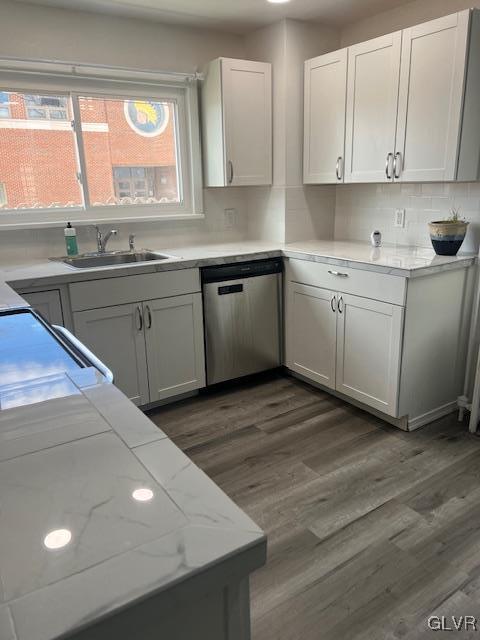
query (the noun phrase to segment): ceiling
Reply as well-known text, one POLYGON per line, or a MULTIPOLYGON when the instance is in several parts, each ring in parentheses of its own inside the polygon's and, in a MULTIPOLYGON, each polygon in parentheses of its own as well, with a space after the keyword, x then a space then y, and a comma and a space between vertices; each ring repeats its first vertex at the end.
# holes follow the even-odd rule
POLYGON ((43 5, 62 7, 78 10, 84 10, 130 17, 145 18, 162 22, 209 27, 237 33, 245 33, 251 30, 271 23, 282 18, 290 18, 315 21, 330 26, 340 27, 357 21, 380 12, 405 4, 411 0, 292 0, 285 4, 270 4, 265 0, 75 0, 74 4, 72 0, 16 0, 20 2, 28 2, 43 5))

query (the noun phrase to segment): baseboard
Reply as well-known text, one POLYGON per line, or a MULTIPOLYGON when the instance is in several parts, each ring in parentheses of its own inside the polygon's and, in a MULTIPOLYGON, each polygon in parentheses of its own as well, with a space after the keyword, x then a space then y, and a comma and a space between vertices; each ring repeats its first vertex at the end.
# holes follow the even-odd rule
POLYGON ((300 374, 285 367, 285 373, 323 391, 375 416, 376 417, 404 431, 409 431, 407 417, 395 418, 384 413, 374 408, 364 404, 337 391, 327 387, 300 374))
POLYGON ((456 401, 452 401, 414 418, 408 419, 408 430, 412 431, 456 411, 458 409, 458 405, 456 401))

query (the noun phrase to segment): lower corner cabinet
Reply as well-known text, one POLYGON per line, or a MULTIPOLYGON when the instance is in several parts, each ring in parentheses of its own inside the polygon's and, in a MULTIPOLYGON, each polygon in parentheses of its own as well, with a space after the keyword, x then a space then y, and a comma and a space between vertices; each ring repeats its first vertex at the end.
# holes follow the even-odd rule
POLYGON ((332 389, 392 416, 397 416, 398 380, 403 322, 403 308, 390 304, 326 289, 295 283, 288 283, 286 352, 288 368, 332 389))
POLYGON ((75 334, 113 371, 116 386, 139 406, 182 394, 205 386, 202 302, 201 293, 188 294, 75 312, 74 317, 75 334))
POLYGON ((472 282, 468 267, 415 278, 407 278, 357 269, 337 269, 325 264, 289 259, 286 270, 286 366, 303 377, 391 418, 402 419, 404 428, 414 429, 454 410, 462 385, 463 370, 460 364, 465 358, 466 347, 464 327, 470 312, 466 293, 472 282))

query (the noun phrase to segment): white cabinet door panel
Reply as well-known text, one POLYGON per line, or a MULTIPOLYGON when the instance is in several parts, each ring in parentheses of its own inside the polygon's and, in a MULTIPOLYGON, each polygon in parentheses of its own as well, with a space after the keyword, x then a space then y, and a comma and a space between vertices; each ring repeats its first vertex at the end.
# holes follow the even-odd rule
POLYGON ((205 386, 204 341, 203 334, 202 296, 197 293, 144 302, 145 335, 150 392, 150 401, 153 402, 201 388, 205 386))
POLYGON ((224 109, 224 129, 226 153, 226 167, 227 183, 233 186, 240 185, 263 185, 272 183, 272 98, 271 65, 266 63, 229 59, 222 59, 222 74, 224 109))
POLYGON ((49 291, 29 292, 20 294, 23 298, 49 322, 55 324, 63 326, 64 322, 62 310, 61 298, 59 290, 47 290, 49 291))
POLYGON ((330 388, 335 389, 336 316, 335 293, 325 289, 289 282, 287 296, 286 364, 290 369, 330 388))
POLYGON ((380 182, 388 180, 386 168, 387 156, 389 161, 388 176, 392 175, 398 95, 398 88, 400 65, 401 31, 352 46, 348 50, 348 68, 345 160, 345 182, 380 182))
POLYGON ((466 54, 468 37, 469 11, 464 11, 403 30, 396 152, 399 153, 397 174, 402 181, 446 181, 455 179, 460 127, 466 54))
POLYGON ((397 412, 403 317, 403 308, 382 302, 345 294, 339 294, 339 311, 337 315, 337 352, 336 387, 338 391, 385 413, 397 417, 397 412))
POLYGON ((335 183, 343 181, 345 135, 346 90, 347 74, 347 48, 306 61, 305 66, 304 131, 304 183, 335 183))
POLYGON ((145 343, 141 305, 131 304, 126 304, 74 313, 74 325, 75 335, 97 356, 110 368, 114 376, 114 384, 137 405, 142 405, 149 402, 149 392, 146 361, 145 343))

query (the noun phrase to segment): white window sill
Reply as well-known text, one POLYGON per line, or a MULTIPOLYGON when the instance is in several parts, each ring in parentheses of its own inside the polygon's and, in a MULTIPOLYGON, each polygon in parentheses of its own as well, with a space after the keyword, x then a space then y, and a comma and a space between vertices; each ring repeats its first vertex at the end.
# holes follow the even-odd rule
POLYGON ((113 223, 120 224, 125 223, 156 222, 167 222, 189 220, 203 220, 206 216, 202 213, 161 214, 147 215, 108 215, 105 211, 105 215, 99 214, 94 217, 90 214, 79 215, 78 211, 64 211, 62 216, 55 220, 46 220, 42 221, 34 220, 28 213, 29 220, 21 221, 20 216, 13 214, 0 214, 0 230, 42 229, 45 228, 63 228, 68 221, 74 226, 86 226, 96 224, 108 224, 113 223), (12 220, 13 215, 15 215, 15 220, 12 220))

